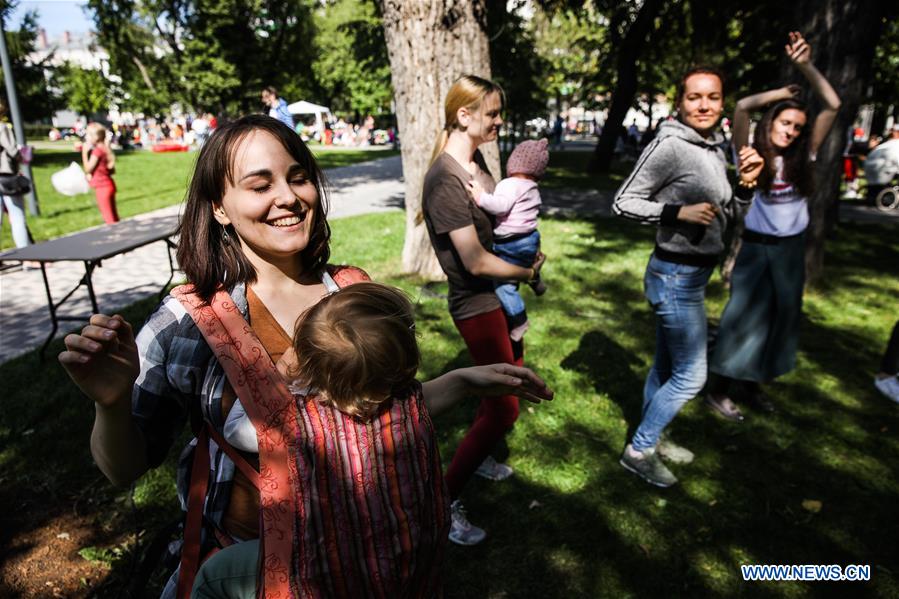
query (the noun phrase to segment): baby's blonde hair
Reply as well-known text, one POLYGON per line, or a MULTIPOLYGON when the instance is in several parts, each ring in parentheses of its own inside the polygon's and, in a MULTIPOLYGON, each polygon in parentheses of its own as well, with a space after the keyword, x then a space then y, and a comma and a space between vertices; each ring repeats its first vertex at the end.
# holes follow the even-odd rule
POLYGON ((367 421, 375 416, 383 404, 394 397, 401 397, 411 389, 420 361, 420 356, 415 334, 413 307, 404 293, 396 288, 370 282, 363 282, 348 286, 324 298, 300 317, 295 330, 294 343, 298 364, 290 374, 318 392, 322 403, 335 406, 343 412, 367 421))

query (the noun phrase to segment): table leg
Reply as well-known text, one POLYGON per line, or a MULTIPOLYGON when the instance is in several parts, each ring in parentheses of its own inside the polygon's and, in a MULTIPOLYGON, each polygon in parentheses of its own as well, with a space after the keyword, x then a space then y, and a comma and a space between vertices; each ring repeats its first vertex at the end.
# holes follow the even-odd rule
POLYGON ((40 360, 44 360, 44 355, 47 348, 54 337, 58 329, 58 320, 56 314, 56 306, 53 301, 51 292, 47 276, 44 262, 40 262, 40 266, 48 302, 48 307, 50 315, 52 326, 51 332, 41 347, 39 353, 40 360))
POLYGON ((178 247, 168 237, 164 241, 166 242, 167 253, 170 269, 170 276, 161 289, 158 295, 158 301, 162 301, 168 286, 174 278, 175 272, 174 262, 172 256, 172 249, 178 247))
POLYGON ((91 313, 96 314, 100 312, 95 294, 92 283, 92 272, 98 263, 93 261, 85 261, 85 274, 82 280, 87 288, 93 312, 91 313))

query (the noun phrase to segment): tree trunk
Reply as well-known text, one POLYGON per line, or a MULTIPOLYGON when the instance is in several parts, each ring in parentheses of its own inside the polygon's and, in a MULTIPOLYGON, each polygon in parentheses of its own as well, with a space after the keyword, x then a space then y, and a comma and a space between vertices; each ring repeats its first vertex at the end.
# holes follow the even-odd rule
MULTIPOLYGON (((816 191, 809 199, 810 221, 807 233, 806 259, 807 281, 813 286, 822 275, 824 266, 825 238, 833 231, 838 219, 842 153, 846 142, 847 131, 853 122, 873 74, 873 60, 888 5, 877 0, 806 0, 799 3, 797 8, 802 31, 812 46, 814 63, 832 85, 840 97, 841 107, 831 133, 818 151, 816 163, 816 191)), ((789 67, 794 80, 797 75, 794 68, 789 67)))
POLYGON ((654 22, 663 5, 662 0, 645 0, 622 42, 618 51, 616 83, 607 117, 588 169, 595 173, 607 172, 610 167, 620 128, 635 97, 638 88, 637 63, 647 43, 647 38, 653 30, 654 22))
MULTIPOLYGON (((401 147, 405 193, 406 230, 402 261, 404 271, 435 279, 444 277, 430 243, 426 227, 420 217, 422 185, 435 141, 444 124, 443 106, 446 93, 454 81, 463 74, 472 74, 487 78, 491 76, 484 0, 379 0, 384 26, 394 92, 398 127, 402 134, 401 147)), ((499 154, 496 142, 480 148, 494 176, 499 176, 499 154)))

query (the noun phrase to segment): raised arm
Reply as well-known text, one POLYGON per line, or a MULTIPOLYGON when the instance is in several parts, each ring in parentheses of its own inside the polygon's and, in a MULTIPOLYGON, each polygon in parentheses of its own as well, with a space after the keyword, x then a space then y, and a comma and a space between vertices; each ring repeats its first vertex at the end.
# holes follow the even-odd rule
POLYGON ((736 104, 733 123, 733 131, 732 142, 734 147, 738 149, 742 148, 748 144, 750 121, 750 115, 753 111, 761 109, 767 105, 776 102, 796 97, 801 93, 801 88, 796 85, 789 85, 784 87, 770 90, 741 98, 736 104))
POLYGON ((470 225, 449 232, 450 239, 466 270, 474 276, 500 280, 530 281, 535 279, 546 257, 540 252, 531 267, 521 267, 508 263, 486 250, 481 244, 474 225, 470 225))
POLYGON ((511 185, 506 185, 505 180, 500 182, 492 194, 486 192, 483 188, 475 179, 468 182, 468 191, 478 205, 485 211, 491 214, 498 215, 503 215, 509 213, 514 205, 517 198, 511 185))
POLYGON ((807 79, 815 94, 824 106, 816 117, 811 134, 810 143, 810 151, 814 156, 832 127, 841 104, 839 97, 825 77, 816 68, 811 61, 811 47, 799 32, 791 32, 789 36, 790 42, 785 46, 785 50, 791 60, 807 79))
POLYGON ((134 481, 148 469, 147 448, 143 435, 132 419, 131 393, 140 370, 138 353, 132 328, 121 316, 107 316, 95 313, 80 334, 70 334, 65 339, 66 350, 59 355, 59 360, 73 381, 95 404, 95 419, 91 439, 91 452, 98 466, 110 481, 117 485, 124 486, 134 481))
POLYGON ((96 168, 99 162, 99 160, 97 156, 92 155, 92 147, 86 143, 82 145, 82 160, 83 168, 86 174, 91 175, 96 168))

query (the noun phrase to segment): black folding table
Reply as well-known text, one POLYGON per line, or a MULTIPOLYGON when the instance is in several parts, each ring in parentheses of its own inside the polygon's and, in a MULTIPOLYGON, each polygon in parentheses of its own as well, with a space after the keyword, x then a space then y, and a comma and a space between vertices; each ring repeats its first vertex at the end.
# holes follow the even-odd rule
POLYGON ((83 321, 89 319, 89 315, 57 315, 58 308, 82 285, 86 286, 94 314, 100 312, 92 282, 92 275, 95 268, 101 265, 102 260, 120 255, 158 241, 166 241, 170 272, 170 276, 159 293, 160 299, 176 273, 171 250, 177 246, 171 239, 177 233, 178 217, 174 216, 127 220, 111 225, 107 225, 0 254, 0 261, 39 261, 46 292, 52 325, 52 329, 40 350, 41 357, 57 332, 60 321, 83 321), (85 273, 73 289, 57 302, 53 300, 47 276, 46 262, 79 261, 84 263, 85 273))

